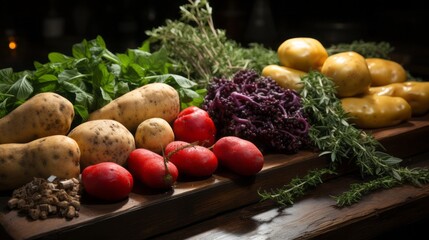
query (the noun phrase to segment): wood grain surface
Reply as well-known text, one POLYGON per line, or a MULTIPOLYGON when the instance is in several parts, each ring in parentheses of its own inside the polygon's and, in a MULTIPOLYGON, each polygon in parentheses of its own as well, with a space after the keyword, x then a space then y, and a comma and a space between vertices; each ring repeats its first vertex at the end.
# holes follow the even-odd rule
MULTIPOLYGON (((347 189, 351 183, 362 182, 358 175, 348 174, 335 179, 329 180, 289 207, 283 208, 269 201, 250 205, 212 218, 208 220, 165 234, 160 235, 153 238, 158 240, 177 239, 315 239, 346 239, 354 240, 373 239, 383 233, 405 225, 412 224, 422 219, 429 217, 429 184, 418 187, 406 185, 385 190, 377 191, 363 198, 360 202, 349 207, 338 208, 331 196, 339 194, 347 189)), ((409 166, 429 166, 429 152, 409 159, 413 163, 409 166)), ((406 239, 413 239, 408 237, 416 236, 414 232, 409 232, 406 239)), ((402 239, 397 236, 392 239, 402 239)))
MULTIPOLYGON (((264 167, 254 178, 241 178, 226 171, 219 170, 210 178, 188 181, 180 181, 172 190, 165 192, 154 192, 136 184, 135 188, 128 199, 120 202, 109 204, 83 200, 79 217, 69 221, 58 218, 50 218, 45 220, 31 221, 18 215, 16 211, 9 211, 6 206, 7 201, 12 193, 0 193, 0 239, 86 239, 90 238, 99 239, 146 239, 205 220, 226 212, 259 202, 260 198, 256 191, 263 189, 269 189, 281 186, 297 176, 305 174, 308 170, 327 166, 327 159, 318 156, 317 152, 303 151, 296 154, 286 155, 279 154, 266 156, 264 167)), ((374 136, 381 142, 388 152, 405 159, 429 150, 429 114, 395 127, 380 129, 373 131, 374 136)), ((318 217, 321 225, 315 223, 311 226, 294 226, 290 236, 306 234, 307 229, 320 229, 332 227, 322 219, 332 219, 336 216, 338 209, 333 208, 326 217, 316 207, 312 207, 315 215, 303 215, 295 221, 318 217)), ((316 203, 323 209, 328 204, 332 205, 332 199, 320 197, 306 199, 296 204, 298 208, 301 204, 316 203)), ((291 215, 292 208, 278 214, 291 215)), ((355 213, 350 211, 351 217, 355 217, 355 213)))

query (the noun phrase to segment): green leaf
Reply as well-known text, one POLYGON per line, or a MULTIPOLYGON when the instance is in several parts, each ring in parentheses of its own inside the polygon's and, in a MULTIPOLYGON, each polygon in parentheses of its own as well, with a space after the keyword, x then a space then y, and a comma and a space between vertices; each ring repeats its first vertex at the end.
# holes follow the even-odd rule
POLYGON ((39 83, 49 82, 56 81, 54 82, 58 81, 58 77, 52 74, 45 74, 41 76, 38 79, 39 83))
POLYGON ((132 82, 137 82, 142 79, 146 76, 146 70, 140 65, 133 63, 132 62, 129 66, 129 70, 127 75, 132 82))
POLYGON ((106 45, 104 40, 99 34, 96 38, 96 42, 98 46, 103 47, 101 48, 106 49, 106 45))
POLYGON ((58 82, 61 83, 65 81, 70 81, 81 78, 85 77, 86 75, 80 73, 75 69, 71 69, 73 70, 65 70, 58 75, 58 82))
POLYGON ((48 59, 53 63, 60 63, 72 61, 72 58, 69 57, 63 54, 56 52, 52 52, 48 54, 48 59))
POLYGON ((89 117, 88 108, 85 106, 78 104, 74 104, 74 109, 78 116, 79 115, 82 119, 84 121, 86 121, 89 117))
POLYGON ((90 57, 90 56, 91 55, 87 54, 88 51, 87 50, 88 43, 86 39, 85 39, 80 43, 74 44, 72 48, 72 54, 74 58, 78 59, 90 57))
POLYGON ((13 77, 14 73, 12 68, 5 68, 0 70, 0 83, 7 83, 11 84, 15 82, 13 77))
POLYGON ((117 54, 117 56, 120 62, 122 67, 127 67, 131 62, 131 61, 130 57, 126 54, 117 54))
POLYGON ((11 68, 8 68, 0 70, 0 96, 13 96, 13 94, 8 94, 9 90, 16 80, 15 79, 18 75, 13 73, 13 71, 11 68))
POLYGON ((27 80, 27 76, 29 75, 25 75, 22 77, 12 85, 8 92, 9 93, 13 94, 19 100, 23 101, 30 97, 33 92, 33 87, 29 81, 27 80))
POLYGON ((184 95, 192 99, 196 99, 201 97, 202 96, 195 91, 191 89, 189 89, 183 88, 184 95))
POLYGON ((89 108, 91 107, 94 101, 94 99, 92 95, 88 93, 77 83, 65 81, 61 83, 61 87, 68 92, 74 93, 75 95, 75 104, 81 105, 86 107, 89 108))
POLYGON ((150 40, 148 39, 143 42, 141 47, 139 47, 139 50, 141 50, 145 52, 150 52, 150 40))
POLYGON ((391 155, 384 152, 378 151, 375 152, 376 156, 377 156, 388 165, 392 165, 390 166, 396 165, 403 161, 403 160, 397 157, 391 156, 391 155))
POLYGON ((194 82, 180 75, 173 74, 169 74, 167 75, 171 76, 178 85, 183 88, 191 88, 197 86, 197 83, 194 82))
POLYGON ((118 82, 115 87, 115 92, 117 97, 122 95, 130 91, 132 89, 130 89, 128 84, 124 82, 118 82))
POLYGON ((99 72, 101 73, 100 80, 100 86, 105 93, 109 94, 109 99, 111 100, 115 93, 115 84, 116 84, 115 80, 115 76, 109 72, 106 66, 107 65, 102 64, 98 65, 99 72))

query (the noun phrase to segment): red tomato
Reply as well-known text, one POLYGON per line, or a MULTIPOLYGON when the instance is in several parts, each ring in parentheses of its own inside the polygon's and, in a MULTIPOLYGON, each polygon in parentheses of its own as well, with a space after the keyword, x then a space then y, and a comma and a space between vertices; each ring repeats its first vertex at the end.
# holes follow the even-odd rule
POLYGON ((128 168, 134 177, 147 186, 151 188, 160 189, 166 189, 172 187, 177 180, 179 172, 176 166, 171 162, 165 162, 163 157, 156 153, 146 149, 142 148, 137 148, 130 153, 128 160, 128 168))
POLYGON ((195 106, 191 106, 186 108, 179 113, 176 119, 173 124, 173 131, 175 135, 177 141, 182 141, 190 143, 196 142, 200 145, 208 147, 213 145, 215 141, 216 129, 213 121, 209 115, 206 111, 195 106))
POLYGON ((130 193, 133 187, 133 178, 130 172, 126 169, 120 165, 114 162, 102 162, 97 164, 88 166, 82 171, 81 178, 84 189, 89 195, 105 201, 116 201, 121 200, 127 197, 130 193))
POLYGON ((205 147, 197 145, 193 145, 193 146, 189 143, 182 141, 173 141, 166 146, 165 151, 165 155, 170 158, 168 159, 176 165, 180 173, 192 177, 206 177, 212 175, 216 170, 218 165, 218 161, 216 157, 213 152, 209 149, 205 147), (182 148, 182 149, 177 151, 175 150, 182 148), (184 148, 184 146, 189 146, 184 148))
POLYGON ((241 175, 248 176, 253 175, 257 173, 262 169, 264 162, 264 157, 260 150, 252 142, 233 136, 228 136, 220 139, 214 144, 213 149, 214 154, 218 157, 219 164, 232 171, 236 173, 241 175))

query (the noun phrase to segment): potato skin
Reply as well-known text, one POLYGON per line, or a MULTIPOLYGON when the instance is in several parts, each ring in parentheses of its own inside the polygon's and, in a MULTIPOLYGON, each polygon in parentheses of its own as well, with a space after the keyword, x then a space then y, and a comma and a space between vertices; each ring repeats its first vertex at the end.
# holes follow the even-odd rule
POLYGON ((34 140, 40 138, 53 135, 66 135, 70 129, 75 115, 73 104, 67 99, 58 94, 51 92, 45 92, 37 94, 12 111, 7 115, 0 119, 0 144, 7 143, 26 143, 34 140))
POLYGON ((88 120, 107 119, 113 119, 123 124, 130 132, 134 133, 140 123, 147 119, 155 117, 163 118, 170 123, 176 118, 180 110, 180 101, 178 92, 174 88, 167 84, 163 83, 150 83, 127 93, 117 98, 103 107, 91 113, 88 120))
POLYGON ((151 118, 142 122, 138 127, 135 134, 136 148, 144 148, 160 154, 167 144, 175 140, 175 136, 173 130, 170 124, 165 120, 161 118, 151 118))
POLYGON ((371 82, 371 75, 364 57, 358 53, 351 51, 343 52, 331 55, 326 59, 320 72, 332 80, 335 84, 337 88, 337 93, 336 95, 340 98, 347 97, 351 97, 359 95, 368 93, 371 82))
POLYGON ((394 126, 406 121, 412 117, 412 111, 411 107, 406 100, 401 97, 370 95, 366 95, 362 97, 356 97, 342 98, 341 101, 342 108, 350 115, 350 122, 354 123, 358 127, 364 129, 371 129, 394 126))
POLYGON ((109 119, 104 119, 102 120, 94 120, 85 122, 77 126, 71 130, 68 136, 77 142, 81 151, 80 165, 82 171, 85 167, 102 162, 114 162, 120 165, 124 166, 131 151, 135 150, 135 142, 134 137, 125 126, 117 121, 109 119))
POLYGON ((382 86, 387 85, 393 83, 401 83, 407 81, 407 73, 403 66, 397 62, 390 60, 379 58, 366 58, 367 65, 371 74, 372 81, 371 82, 371 86, 382 86))
POLYGON ((35 177, 46 178, 52 175, 66 179, 75 177, 78 178, 80 173, 80 150, 76 141, 64 135, 54 135, 34 140, 28 143, 16 143, 0 144, 0 190, 12 190, 21 186, 31 181, 35 177))

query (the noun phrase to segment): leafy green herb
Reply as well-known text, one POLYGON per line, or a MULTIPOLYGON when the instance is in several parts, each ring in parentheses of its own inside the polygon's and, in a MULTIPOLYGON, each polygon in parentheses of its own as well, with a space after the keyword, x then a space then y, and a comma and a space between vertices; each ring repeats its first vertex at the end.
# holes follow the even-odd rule
POLYGON ((393 47, 387 42, 368 42, 361 40, 357 40, 350 43, 342 43, 335 45, 333 45, 326 49, 329 55, 347 51, 354 51, 360 54, 366 58, 379 58, 390 59, 390 54, 394 51, 394 47, 393 47))
POLYGON ((4 116, 32 96, 38 93, 47 91, 56 92, 70 100, 74 105, 75 110, 80 118, 76 118, 75 124, 84 121, 88 118, 90 112, 100 108, 121 95, 143 85, 153 82, 164 82, 171 85, 178 90, 183 107, 201 104, 206 89, 198 89, 196 83, 180 75, 174 74, 174 65, 171 63, 165 48, 161 48, 151 54, 149 50, 149 43, 145 41, 139 49, 129 49, 124 53, 114 54, 108 50, 102 37, 98 36, 97 38, 89 41, 85 40, 72 46, 72 57, 61 53, 53 52, 48 55, 49 62, 43 64, 38 62, 34 63, 35 69, 18 72, 14 72, 9 68, 0 70, 0 117, 4 116))
POLYGON ((249 44, 249 48, 245 48, 233 40, 227 38, 224 30, 215 28, 212 17, 212 9, 207 0, 195 1, 190 0, 189 3, 180 7, 181 13, 181 19, 175 21, 171 20, 167 20, 165 25, 146 32, 151 43, 158 43, 167 49, 169 56, 176 61, 178 71, 198 83, 201 87, 206 87, 208 83, 214 76, 223 77, 230 77, 239 70, 246 68, 255 70, 261 72, 262 68, 269 64, 275 64, 277 60, 277 56, 275 51, 265 48, 261 45, 256 43, 249 44))

